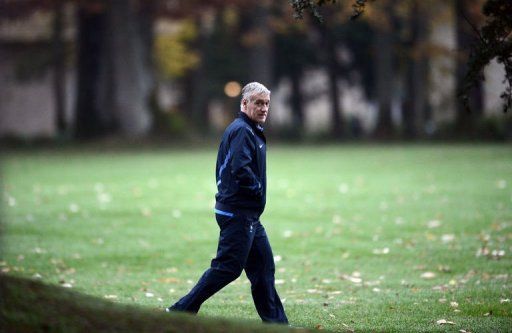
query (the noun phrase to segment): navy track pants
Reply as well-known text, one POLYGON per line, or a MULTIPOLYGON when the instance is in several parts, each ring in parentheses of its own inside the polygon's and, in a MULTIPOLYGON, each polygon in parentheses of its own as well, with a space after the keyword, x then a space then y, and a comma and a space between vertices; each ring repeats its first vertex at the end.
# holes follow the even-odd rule
POLYGON ((172 306, 171 310, 183 311, 197 313, 203 302, 241 275, 244 269, 251 284, 252 297, 257 311, 263 322, 283 323, 287 325, 288 321, 283 306, 275 288, 274 278, 275 268, 272 251, 264 228, 257 217, 250 217, 238 215, 228 216, 216 214, 216 219, 220 229, 220 235, 216 257, 211 262, 211 267, 206 270, 198 282, 189 293, 172 306))

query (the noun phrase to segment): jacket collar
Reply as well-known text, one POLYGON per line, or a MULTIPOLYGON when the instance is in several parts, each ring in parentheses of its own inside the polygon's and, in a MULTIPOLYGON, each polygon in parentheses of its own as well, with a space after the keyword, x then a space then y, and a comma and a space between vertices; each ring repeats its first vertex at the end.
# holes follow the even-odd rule
POLYGON ((264 129, 261 125, 251 120, 244 112, 240 111, 239 110, 238 117, 240 118, 254 129, 261 133, 263 133, 264 129))

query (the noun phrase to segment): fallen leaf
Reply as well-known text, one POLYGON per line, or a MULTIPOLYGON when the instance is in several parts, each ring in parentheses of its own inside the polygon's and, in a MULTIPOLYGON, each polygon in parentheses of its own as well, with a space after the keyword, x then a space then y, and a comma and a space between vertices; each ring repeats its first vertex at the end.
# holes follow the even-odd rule
POLYGON ((343 183, 339 185, 338 189, 341 194, 346 194, 349 190, 349 186, 347 184, 343 183))
POLYGON ((504 255, 505 257, 505 250, 498 250, 494 249, 496 250, 492 250, 491 255, 493 259, 499 259, 503 257, 504 255))
POLYGON ((422 273, 420 277, 424 279, 432 279, 436 277, 436 274, 434 272, 430 272, 428 271, 423 273, 422 273))
POLYGON ((362 283, 362 278, 355 276, 351 276, 344 274, 343 275, 339 277, 341 278, 350 281, 356 284, 358 284, 362 283))
POLYGON ((448 290, 448 286, 444 285, 439 285, 432 287, 432 290, 440 291, 444 291, 448 290))
POLYGON ((80 207, 75 203, 71 203, 69 207, 69 210, 73 213, 77 213, 80 209, 80 207))
POLYGON ((447 273, 451 272, 451 270, 450 266, 446 265, 439 265, 438 268, 439 271, 442 272, 447 273))
POLYGON ((146 207, 142 207, 141 209, 140 207, 140 211, 142 215, 146 217, 150 217, 152 214, 152 212, 150 208, 146 207))
POLYGON ((496 182, 496 185, 499 190, 500 189, 505 189, 507 185, 507 184, 506 180, 501 179, 496 182))
POLYGON ((33 249, 33 252, 38 254, 42 254, 47 252, 46 250, 38 247, 37 247, 33 249))
POLYGON ((104 204, 110 203, 112 199, 111 195, 107 193, 100 193, 97 195, 97 199, 99 203, 104 204))
POLYGON ((10 197, 9 195, 8 200, 8 204, 10 207, 14 207, 16 204, 16 199, 14 197, 10 197))
POLYGON ((455 325, 455 323, 451 321, 448 321, 444 319, 439 319, 441 320, 437 320, 436 323, 439 325, 444 325, 446 324, 451 325, 455 325))
POLYGON ((176 278, 172 277, 168 277, 170 278, 159 278, 158 281, 162 283, 180 283, 180 280, 176 278))
POLYGON ((443 234, 441 237, 442 242, 444 243, 448 243, 454 241, 455 237, 455 235, 453 234, 443 234))
POLYGON ((438 220, 431 220, 427 222, 427 227, 430 228, 436 228, 440 226, 441 226, 441 222, 438 220))
POLYGON ((346 328, 347 331, 353 333, 351 332, 355 332, 355 330, 346 324, 344 323, 341 324, 346 328))
POLYGON ((390 250, 388 249, 390 248, 386 247, 382 249, 375 249, 372 251, 374 255, 375 254, 379 255, 382 254, 388 254, 390 250))

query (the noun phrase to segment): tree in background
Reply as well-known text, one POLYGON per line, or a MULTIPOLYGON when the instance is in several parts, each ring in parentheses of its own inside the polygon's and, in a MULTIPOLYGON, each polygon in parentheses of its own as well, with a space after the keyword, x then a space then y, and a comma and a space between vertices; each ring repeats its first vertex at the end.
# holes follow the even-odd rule
POLYGON ((270 25, 271 15, 271 0, 265 0, 263 1, 255 1, 251 6, 246 6, 243 15, 247 24, 246 29, 243 35, 243 44, 247 48, 248 66, 248 76, 253 80, 261 83, 269 87, 273 87, 273 72, 274 42, 274 32, 270 25))
POLYGON ((477 29, 471 21, 467 23, 473 25, 473 29, 478 37, 470 55, 468 63, 468 70, 464 79, 464 83, 460 88, 459 93, 466 107, 470 108, 470 90, 481 81, 484 68, 489 64, 491 60, 496 59, 498 63, 503 65, 505 69, 504 83, 507 85, 501 95, 503 102, 503 111, 507 113, 507 110, 512 109, 512 2, 504 0, 487 0, 483 7, 483 14, 485 17, 485 22, 480 29, 477 29))
POLYGON ((66 47, 63 35, 63 30, 64 2, 58 1, 53 4, 53 8, 54 16, 52 24, 52 34, 53 66, 53 90, 56 107, 55 112, 55 119, 57 135, 60 136, 69 136, 68 127, 66 123, 65 109, 66 103, 66 95, 65 91, 66 83, 66 47))
POLYGON ((104 1, 94 0, 78 3, 78 54, 77 61, 78 77, 75 131, 78 138, 89 139, 109 133, 120 133, 127 137, 137 137, 147 135, 151 127, 149 98, 154 85, 151 73, 152 17, 152 2, 139 3, 135 1, 113 0, 104 1))
MULTIPOLYGON (((455 0, 456 28, 457 49, 456 62, 456 79, 457 93, 461 90, 464 85, 465 76, 468 70, 468 64, 470 48, 476 43, 478 37, 472 29, 469 22, 474 22, 480 25, 482 21, 482 16, 480 10, 483 2, 479 0, 455 0)), ((459 135, 468 134, 472 134, 475 129, 476 122, 482 117, 484 105, 483 96, 483 85, 480 79, 469 92, 468 104, 472 111, 467 113, 467 107, 462 103, 457 103, 456 108, 456 120, 455 127, 459 135)))
MULTIPOLYGON (((331 121, 330 136, 335 139, 340 139, 345 137, 343 113, 339 97, 339 79, 342 74, 342 65, 340 62, 339 56, 340 40, 336 38, 335 23, 328 24, 333 21, 332 19, 322 23, 314 19, 314 27, 317 31, 320 38, 320 46, 319 50, 321 61, 324 65, 328 78, 328 84, 329 98, 331 109, 331 121)), ((332 13, 323 13, 324 17, 333 17, 332 13)))
MULTIPOLYGON (((464 81, 460 88, 459 93, 463 103, 470 109, 470 90, 482 80, 482 73, 485 67, 494 59, 503 64, 505 69, 505 82, 507 85, 501 96, 504 100, 503 109, 505 113, 512 105, 512 38, 511 34, 512 30, 512 3, 508 0, 486 0, 482 12, 485 17, 485 24, 479 29, 469 20, 464 12, 469 6, 474 8, 475 1, 470 0, 455 0, 456 7, 461 17, 465 20, 467 25, 473 25, 474 33, 479 37, 478 42, 473 44, 472 51, 472 55, 468 62, 468 66, 464 81)), ((314 1, 304 0, 290 0, 292 6, 295 12, 296 17, 302 18, 305 12, 310 12, 319 19, 323 20, 318 8, 324 5, 336 3, 336 0, 318 0, 314 1)), ((361 17, 367 7, 368 0, 354 0, 352 5, 353 11, 352 18, 355 19, 361 17)), ((371 0, 376 2, 381 0, 371 0)))
POLYGON ((428 38, 430 18, 431 15, 425 2, 417 0, 411 0, 403 4, 405 5, 403 9, 405 14, 401 19, 403 26, 400 36, 402 36, 402 50, 400 53, 405 73, 404 76, 404 94, 402 108, 403 132, 404 137, 408 139, 413 139, 424 136, 427 123, 431 120, 430 110, 428 100, 429 82, 428 78, 429 60, 430 55, 429 52, 428 38))
POLYGON ((288 5, 275 6, 273 17, 273 27, 275 31, 275 46, 274 67, 275 83, 283 79, 289 79, 291 88, 291 91, 289 100, 291 107, 292 116, 291 127, 287 134, 297 140, 302 137, 305 129, 305 115, 304 104, 305 94, 301 87, 304 77, 305 70, 318 64, 317 54, 315 46, 312 41, 311 33, 308 27, 310 23, 308 20, 300 21, 294 20, 292 14, 288 5))
POLYGON ((394 130, 392 121, 391 112, 393 92, 395 83, 393 75, 394 43, 393 37, 394 25, 393 8, 389 2, 384 3, 380 3, 380 14, 376 18, 378 27, 376 28, 373 42, 374 47, 373 52, 375 68, 376 88, 376 92, 378 108, 377 124, 374 135, 378 138, 390 138, 393 134, 394 130))

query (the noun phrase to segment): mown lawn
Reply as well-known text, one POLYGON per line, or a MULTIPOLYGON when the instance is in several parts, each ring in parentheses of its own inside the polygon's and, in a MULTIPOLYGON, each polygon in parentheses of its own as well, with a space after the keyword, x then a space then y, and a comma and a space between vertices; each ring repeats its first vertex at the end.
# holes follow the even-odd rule
MULTIPOLYGON (((512 146, 486 145, 429 145, 291 147, 270 145, 268 152, 268 203, 262 221, 268 232, 275 254, 277 286, 292 325, 338 331, 444 331, 459 332, 512 331, 512 146), (442 319, 455 324, 437 324, 442 319)), ((62 151, 12 152, 2 155, 2 201, 3 229, 1 270, 11 275, 30 277, 125 304, 134 304, 153 309, 163 309, 187 292, 207 267, 216 250, 218 228, 213 217, 216 150, 159 150, 151 151, 100 152, 71 150, 62 151)), ((200 316, 259 320, 252 302, 248 280, 243 276, 203 305, 200 316)))

